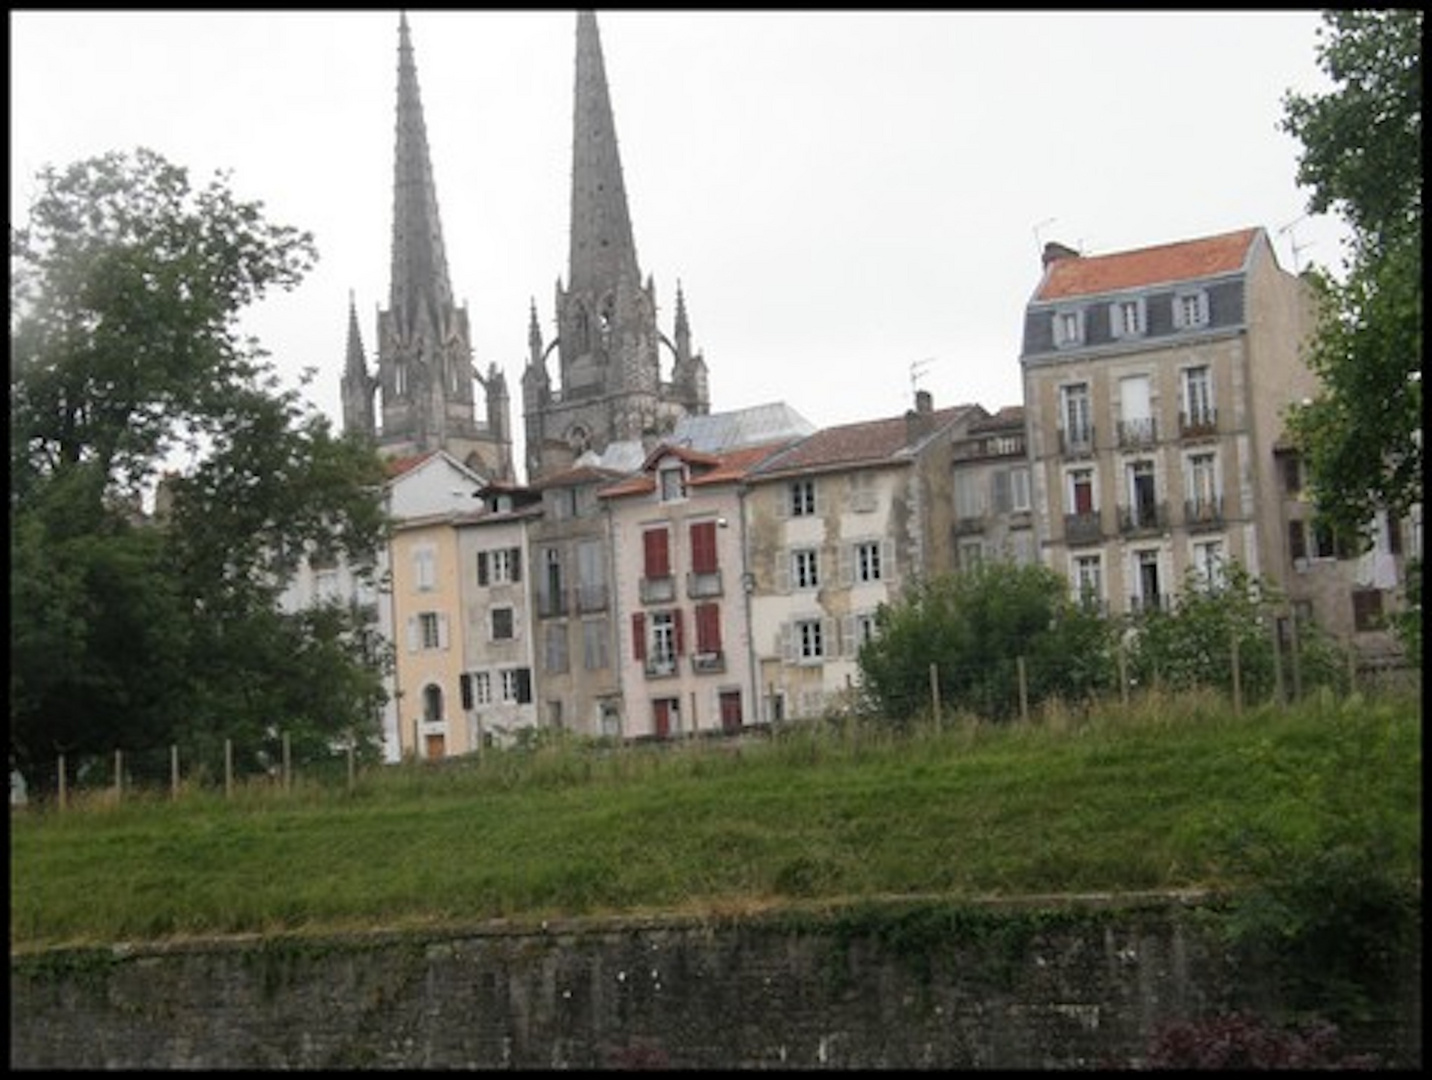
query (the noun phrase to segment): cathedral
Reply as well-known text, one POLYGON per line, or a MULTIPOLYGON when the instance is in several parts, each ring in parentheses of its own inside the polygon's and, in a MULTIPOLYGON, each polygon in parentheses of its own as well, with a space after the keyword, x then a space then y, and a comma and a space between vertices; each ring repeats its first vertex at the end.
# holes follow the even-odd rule
MULTIPOLYGON (((528 355, 522 379, 526 480, 530 483, 567 468, 588 451, 600 454, 612 443, 651 444, 671 431, 678 418, 710 412, 704 357, 693 352, 685 299, 678 284, 670 337, 658 327, 655 285, 639 269, 595 14, 585 10, 577 15, 568 271, 565 287, 559 278, 555 296, 555 338, 544 342, 534 301, 528 318, 528 355), (548 366, 555 352, 556 378, 548 366)), ((386 456, 397 457, 442 448, 485 478, 515 482, 509 401, 505 377, 495 362, 482 371, 474 362, 466 307, 456 307, 449 278, 408 22, 400 15, 391 279, 388 309, 379 312, 377 374, 370 373, 351 298, 342 397, 344 428, 370 434, 386 456), (478 416, 475 390, 482 387, 484 415, 478 416)))

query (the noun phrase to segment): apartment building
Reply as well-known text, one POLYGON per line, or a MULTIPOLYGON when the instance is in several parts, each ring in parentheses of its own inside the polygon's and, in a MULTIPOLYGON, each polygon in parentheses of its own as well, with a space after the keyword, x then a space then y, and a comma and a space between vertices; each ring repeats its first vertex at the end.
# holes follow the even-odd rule
POLYGON ((952 570, 953 502, 949 494, 952 445, 966 436, 969 422, 989 415, 975 404, 935 409, 930 394, 921 391, 914 408, 902 416, 824 428, 775 453, 747 473, 744 522, 747 572, 751 581, 750 629, 761 722, 818 715, 838 706, 856 683, 858 646, 873 633, 876 608, 898 598, 902 584, 913 577, 952 570))
POLYGON ((989 559, 1009 560, 1024 566, 1038 560, 1036 519, 1034 514, 1024 408, 1013 404, 999 409, 995 414, 971 419, 963 437, 951 440, 951 485, 954 513, 953 535, 950 540, 957 570, 971 570, 989 559))

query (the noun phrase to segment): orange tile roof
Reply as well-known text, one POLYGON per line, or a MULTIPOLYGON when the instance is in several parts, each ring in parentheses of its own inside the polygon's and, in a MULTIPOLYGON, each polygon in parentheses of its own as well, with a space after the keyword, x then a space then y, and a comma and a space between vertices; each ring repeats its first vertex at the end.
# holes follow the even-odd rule
MULTIPOLYGON (((709 466, 703 470, 693 470, 689 482, 690 487, 706 486, 739 480, 754 466, 771 454, 789 443, 789 438, 754 446, 740 448, 723 453, 697 453, 686 448, 666 447, 668 451, 697 466, 709 466)), ((599 496, 605 498, 647 494, 655 490, 656 482, 651 470, 660 454, 649 455, 647 469, 600 490, 599 496)))
POLYGON ((1262 230, 1255 227, 1210 237, 1166 244, 1142 249, 1099 256, 1074 256, 1056 259, 1049 264, 1033 301, 1041 302, 1195 279, 1239 270, 1243 267, 1254 239, 1262 230))
MULTIPOLYGON (((801 471, 845 465, 873 464, 888 461, 911 443, 906 415, 898 417, 855 423, 820 429, 785 451, 779 452, 752 472, 753 477, 778 476, 801 471)), ((928 432, 939 431, 971 411, 983 413, 977 405, 957 405, 933 411, 928 432)))
POLYGON ((389 459, 385 464, 386 475, 391 479, 396 478, 410 471, 437 454, 438 450, 431 450, 419 454, 389 459))

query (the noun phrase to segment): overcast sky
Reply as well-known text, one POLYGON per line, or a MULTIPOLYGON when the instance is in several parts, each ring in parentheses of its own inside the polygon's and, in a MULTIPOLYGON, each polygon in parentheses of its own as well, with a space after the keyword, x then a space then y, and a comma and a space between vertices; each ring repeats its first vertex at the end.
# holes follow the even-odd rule
MULTIPOLYGON (((1328 90, 1316 58, 1317 12, 604 11, 597 14, 640 267, 655 279, 661 328, 670 334, 677 280, 685 292, 693 340, 708 362, 713 412, 783 400, 819 426, 901 414, 919 386, 937 403, 1017 404, 1023 307, 1039 282, 1041 243, 1054 239, 1094 255, 1263 225, 1284 267, 1341 266, 1344 225, 1334 217, 1306 217, 1307 192, 1294 183, 1299 144, 1279 130, 1284 93, 1328 90)), ((266 299, 244 320, 284 372, 320 368, 308 398, 338 420, 350 290, 370 358, 389 285, 398 12, 260 12, 11 12, 11 222, 22 221, 37 169, 143 145, 190 169, 196 183, 225 168, 239 197, 263 201, 270 218, 314 233, 321 262, 298 290, 266 299)), ((566 278, 575 28, 571 11, 413 11, 408 12, 453 291, 469 307, 476 364, 502 366, 513 393, 513 426, 521 435, 520 388, 531 299, 550 341, 555 283, 566 278)))

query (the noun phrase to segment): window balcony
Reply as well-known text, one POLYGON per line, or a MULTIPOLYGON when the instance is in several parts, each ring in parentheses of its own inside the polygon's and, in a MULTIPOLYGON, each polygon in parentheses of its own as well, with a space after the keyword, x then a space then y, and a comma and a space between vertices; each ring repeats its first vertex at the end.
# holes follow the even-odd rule
POLYGON ((641 601, 648 604, 659 603, 671 603, 675 598, 675 580, 670 576, 663 577, 644 577, 639 580, 639 593, 641 601))
POLYGON ((1172 612, 1172 599, 1168 594, 1160 593, 1156 593, 1148 595, 1133 595, 1129 596, 1128 610, 1131 615, 1138 616, 1160 611, 1167 612, 1172 612))
POLYGON ((1081 545, 1099 543, 1103 538, 1100 512, 1090 511, 1091 512, 1068 514, 1064 514, 1064 531, 1066 545, 1081 545))
POLYGON ((723 585, 721 571, 717 569, 709 572, 701 573, 692 572, 687 574, 687 594, 689 598, 697 598, 718 597, 723 594, 723 585))
POLYGON ((957 517, 954 524, 954 531, 956 536, 982 534, 986 525, 984 515, 978 516, 965 516, 957 517))
POLYGON ((695 652, 691 658, 691 667, 693 672, 703 674, 724 672, 726 668, 724 652, 720 651, 695 652))
POLYGON ((1118 441, 1121 448, 1129 449, 1154 446, 1157 441, 1157 424, 1153 417, 1118 422, 1118 441))
POLYGON ((1223 502, 1222 495, 1185 500, 1184 508, 1184 518, 1186 526, 1190 531, 1220 530, 1224 525, 1223 502))
POLYGON ((658 678, 674 676, 677 672, 675 656, 664 656, 648 657, 644 665, 644 674, 650 678, 658 678))
POLYGON ((1163 531, 1168 527, 1169 517, 1167 502, 1160 502, 1147 504, 1121 505, 1119 509, 1120 533, 1126 536, 1139 535, 1163 531))
POLYGON ((1089 456, 1094 452, 1095 434, 1095 429, 1093 425, 1089 425, 1079 428, 1071 429, 1059 428, 1059 442, 1061 454, 1068 457, 1089 456))
POLYGON ((1181 411, 1179 415, 1180 436, 1184 438, 1198 438, 1216 436, 1218 432, 1217 413, 1216 408, 1211 407, 1190 412, 1181 411))

